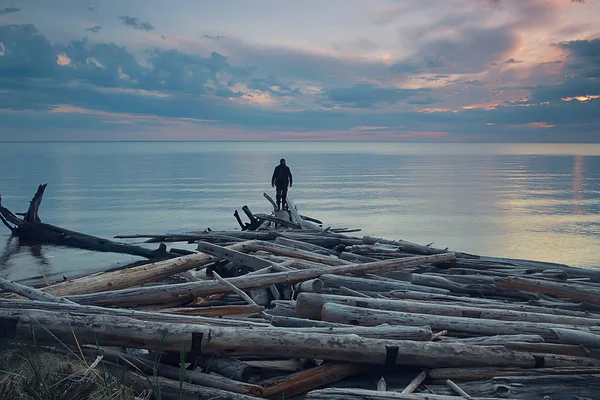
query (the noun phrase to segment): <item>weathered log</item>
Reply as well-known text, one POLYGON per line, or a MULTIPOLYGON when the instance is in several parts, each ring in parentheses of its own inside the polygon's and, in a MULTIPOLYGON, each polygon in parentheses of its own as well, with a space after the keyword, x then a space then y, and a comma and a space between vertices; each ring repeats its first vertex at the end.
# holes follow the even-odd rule
POLYGON ((194 384, 227 391, 255 396, 264 396, 265 392, 262 387, 232 380, 232 379, 212 374, 203 373, 175 367, 163 364, 155 360, 141 359, 126 353, 122 353, 106 348, 99 348, 85 347, 83 350, 84 355, 93 357, 102 356, 104 360, 127 367, 132 367, 145 374, 156 375, 173 380, 194 384))
POLYGON ((585 332, 578 330, 558 328, 551 329, 552 332, 560 342, 570 344, 580 345, 592 348, 600 348, 600 335, 595 334, 590 332, 585 332))
POLYGON ((47 302, 52 302, 68 304, 77 304, 67 299, 54 296, 36 289, 13 282, 0 277, 0 288, 3 290, 25 297, 29 299, 37 300, 47 302))
POLYGON ((364 293, 351 289, 344 286, 340 286, 339 288, 339 292, 343 295, 347 296, 351 296, 363 298, 370 298, 372 297, 364 293))
MULTIPOLYGON (((175 400, 189 400, 208 399, 231 400, 260 400, 259 397, 212 388, 169 379, 157 376, 150 376, 125 370, 119 366, 115 366, 116 370, 113 369, 115 375, 120 377, 129 387, 133 387, 135 391, 146 393, 156 393, 160 399, 175 400)), ((103 363, 106 368, 109 363, 103 363)))
POLYGON ((311 279, 294 285, 294 290, 297 292, 306 292, 317 293, 322 292, 324 285, 323 281, 319 279, 311 279))
MULTIPOLYGON (((198 243, 197 250, 205 254, 211 255, 217 258, 225 259, 230 261, 241 267, 246 267, 252 270, 256 270, 268 267, 272 265, 270 262, 244 253, 236 250, 230 247, 224 247, 206 242, 200 241, 198 243)), ((241 245, 241 248, 245 248, 246 243, 241 245)))
POLYGON ((7 299, 0 299, 0 309, 33 310, 43 310, 53 312, 68 312, 74 315, 105 315, 130 318, 142 321, 205 325, 234 326, 261 327, 268 327, 269 325, 265 323, 254 322, 221 318, 214 318, 199 316, 180 315, 164 313, 129 310, 114 308, 107 308, 92 306, 72 304, 59 304, 51 302, 26 301, 7 299))
MULTIPOLYGON (((493 265, 497 268, 505 267, 509 269, 520 268, 539 270, 558 269, 565 271, 571 278, 582 277, 588 277, 595 282, 600 282, 600 270, 589 268, 583 268, 573 267, 562 264, 536 261, 517 259, 490 257, 481 257, 477 260, 473 260, 461 259, 461 263, 474 267, 481 267, 484 269, 488 269, 493 265)), ((461 265, 453 265, 457 267, 461 265)))
POLYGON ((250 225, 249 230, 255 230, 259 226, 261 222, 256 218, 250 210, 247 205, 242 206, 242 210, 250 220, 250 225))
POLYGON ((386 239, 368 236, 364 236, 361 241, 365 244, 372 245, 378 244, 378 243, 391 245, 397 247, 398 250, 404 251, 409 253, 425 255, 440 254, 448 252, 448 250, 437 249, 427 246, 420 245, 413 243, 401 240, 388 240, 386 239))
POLYGON ((352 245, 361 243, 361 240, 357 238, 350 238, 338 235, 330 231, 326 233, 322 233, 322 230, 318 232, 305 230, 301 232, 281 232, 279 236, 314 244, 329 248, 333 248, 338 245, 352 245))
POLYGON ((254 241, 250 242, 247 242, 241 251, 251 252, 262 251, 277 255, 300 259, 322 264, 327 265, 349 265, 350 263, 335 257, 324 255, 314 253, 314 252, 286 246, 280 244, 261 241, 254 241))
POLYGON ((343 251, 339 254, 339 258, 343 260, 355 263, 358 262, 373 262, 378 260, 379 258, 357 254, 352 253, 343 251))
MULTIPOLYGON (((70 296, 71 300, 80 304, 101 305, 117 305, 124 307, 147 304, 161 304, 185 296, 192 296, 201 297, 219 293, 229 292, 230 288, 221 283, 213 281, 200 281, 188 283, 118 290, 107 292, 70 296)), ((324 267, 320 269, 303 270, 277 273, 268 275, 244 276, 228 279, 232 284, 241 289, 254 289, 269 286, 273 284, 291 284, 310 279, 316 278, 324 274, 343 274, 371 272, 378 272, 393 269, 411 268, 424 263, 433 263, 438 261, 454 259, 453 253, 430 256, 419 256, 394 260, 388 260, 371 263, 345 265, 324 267)))
POLYGON ((290 239, 283 237, 279 237, 275 239, 275 243, 278 244, 289 247, 307 251, 319 254, 335 256, 336 252, 328 248, 296 240, 290 239))
POLYGON ((428 371, 423 371, 416 377, 403 389, 401 393, 404 394, 409 394, 414 392, 421 384, 427 377, 428 373, 428 371))
POLYGON ((25 223, 39 223, 42 221, 39 217, 39 209, 47 184, 40 184, 33 198, 30 202, 30 205, 23 219, 25 223))
MULTIPOLYGON (((384 392, 359 389, 346 389, 330 388, 328 389, 317 390, 309 392, 305 399, 310 400, 457 400, 456 396, 441 395, 433 394, 417 394, 413 393, 409 394, 405 394, 396 392, 384 392)), ((472 400, 500 400, 500 398, 480 397, 471 397, 472 400)))
POLYGON ((301 317, 313 319, 320 319, 322 306, 327 302, 347 305, 357 307, 394 311, 472 318, 503 320, 509 321, 544 322, 557 324, 591 326, 598 325, 600 321, 596 319, 533 313, 519 312, 508 310, 498 310, 450 305, 435 304, 415 301, 355 298, 351 297, 311 293, 300 293, 297 298, 296 313, 301 317))
POLYGON ((521 304, 499 300, 487 299, 475 297, 462 297, 449 295, 431 294, 420 292, 403 290, 399 291, 393 291, 389 293, 393 298, 403 299, 420 300, 430 302, 434 302, 437 304, 452 304, 477 307, 481 308, 502 309, 517 311, 549 314, 558 315, 563 315, 586 318, 600 318, 600 315, 584 311, 569 310, 521 304))
POLYGON ((291 222, 281 218, 275 216, 259 213, 261 214, 254 214, 254 215, 258 220, 272 222, 276 224, 290 228, 294 228, 298 229, 302 227, 301 226, 295 222, 291 222))
POLYGON ((202 351, 208 354, 225 355, 232 355, 237 357, 252 356, 260 353, 262 357, 274 356, 285 354, 289 357, 300 357, 352 362, 358 360, 371 364, 393 364, 425 367, 469 365, 495 366, 520 366, 526 368, 546 366, 573 366, 577 365, 588 366, 600 366, 600 361, 594 359, 544 354, 543 357, 528 353, 510 351, 501 347, 489 347, 462 345, 447 343, 371 339, 350 335, 337 335, 292 333, 284 330, 272 330, 266 335, 258 330, 247 331, 243 335, 238 328, 211 328, 210 340, 202 343, 202 351))
POLYGON ((377 385, 376 390, 379 391, 383 391, 383 392, 387 391, 387 384, 384 377, 382 376, 378 382, 377 385))
POLYGON ((272 197, 267 194, 268 193, 263 193, 263 195, 269 202, 273 207, 273 212, 276 212, 277 210, 277 206, 275 202, 272 198, 272 197))
POLYGON ((242 230, 246 230, 247 228, 247 227, 243 222, 240 217, 239 213, 236 209, 233 214, 235 218, 239 225, 242 230))
POLYGON ((299 328, 312 327, 348 327, 351 325, 325 322, 323 321, 309 320, 301 318, 278 316, 274 316, 271 320, 271 325, 277 327, 299 328))
POLYGON ((504 297, 512 299, 523 299, 527 300, 539 298, 538 296, 530 293, 496 287, 492 284, 465 284, 456 282, 441 276, 417 274, 412 274, 411 283, 418 285, 428 286, 446 289, 454 293, 460 293, 478 296, 488 297, 493 296, 500 297, 504 297))
MULTIPOLYGON (((581 399, 595 399, 600 391, 599 375, 587 375, 583 376, 571 375, 562 376, 558 375, 542 376, 535 375, 529 376, 520 375, 518 376, 510 376, 496 377, 486 381, 462 382, 461 387, 474 396, 497 396, 501 398, 506 398, 527 400, 534 399, 554 399, 558 400, 581 399)), ((451 390, 445 386, 431 384, 427 387, 437 393, 445 393, 450 394, 451 390)))
POLYGON ((121 317, 93 316, 79 317, 67 314, 29 311, 25 312, 1 310, 0 321, 6 328, 0 334, 13 339, 42 342, 59 340, 67 344, 97 344, 101 346, 119 346, 166 351, 196 352, 200 354, 235 357, 277 357, 283 354, 291 358, 310 358, 348 362, 360 361, 367 364, 393 364, 423 367, 464 366, 495 366, 533 368, 545 366, 600 366, 600 361, 594 359, 546 354, 542 356, 524 352, 516 352, 500 347, 475 346, 449 343, 425 342, 363 338, 355 335, 310 334, 291 332, 281 329, 252 329, 179 324, 151 323, 121 317))
POLYGON ((363 372, 369 368, 366 366, 354 363, 325 363, 316 367, 301 371, 285 376, 277 377, 259 382, 264 389, 264 396, 276 399, 284 399, 302 393, 307 392, 314 389, 363 372))
POLYGON ((321 228, 316 224, 312 222, 303 219, 300 215, 294 202, 288 196, 287 202, 291 216, 293 221, 299 224, 304 229, 309 229, 320 230, 321 228))
POLYGON ((429 378, 436 380, 444 381, 448 379, 452 379, 456 381, 469 381, 490 379, 495 377, 508 376, 554 375, 565 375, 569 374, 576 375, 585 375, 600 374, 600 368, 594 367, 558 367, 549 368, 537 368, 533 369, 511 368, 482 367, 476 368, 469 367, 459 368, 437 368, 429 370, 429 378))
POLYGON ((581 357, 592 357, 597 359, 600 358, 600 350, 576 345, 548 343, 534 343, 512 342, 508 342, 503 345, 509 349, 517 351, 522 351, 542 353, 567 355, 581 357))
MULTIPOLYGON (((330 231, 335 232, 342 232, 346 233, 351 232, 356 232, 361 231, 361 229, 357 229, 339 228, 332 228, 334 229, 330 229, 330 231)), ((315 218, 300 214, 300 217, 305 220, 311 222, 313 222, 319 225, 323 225, 323 222, 315 218)))
POLYGON ((320 333, 340 335, 355 335, 368 338, 372 338, 394 340, 430 341, 434 334, 428 326, 422 327, 411 327, 393 326, 385 324, 373 327, 348 326, 336 327, 309 327, 285 328, 287 331, 303 333, 320 333))
POLYGON ((326 288, 333 288, 338 289, 342 286, 363 292, 386 292, 394 290, 406 290, 421 291, 426 293, 443 294, 449 293, 449 290, 417 285, 398 281, 386 280, 378 280, 346 276, 339 276, 325 273, 319 278, 323 282, 326 288))
POLYGON ((268 309, 269 315, 273 316, 296 317, 296 312, 295 301, 287 300, 277 300, 270 303, 275 307, 268 309))
POLYGON ((544 338, 539 335, 497 335, 495 336, 488 336, 480 337, 464 338, 460 339, 456 338, 451 339, 451 340, 459 343, 486 346, 491 346, 504 345, 508 342, 536 343, 544 343, 544 338))
POLYGON ((421 326, 428 325, 434 330, 448 330, 454 336, 464 334, 486 335, 491 336, 501 334, 535 334, 540 335, 547 341, 554 342, 558 340, 551 329, 558 328, 569 328, 565 325, 509 321, 501 321, 471 318, 443 316, 430 314, 422 314, 361 308, 332 303, 326 303, 322 309, 322 317, 324 321, 366 326, 373 326, 385 323, 393 325, 421 326))
POLYGON ((544 280, 536 280, 514 277, 509 278, 499 278, 496 284, 499 287, 518 290, 548 294, 557 297, 561 297, 568 298, 575 301, 582 301, 594 304, 600 305, 600 289, 594 288, 587 285, 573 283, 555 282, 544 280))
POLYGON ((600 305, 583 302, 570 302, 572 301, 559 302, 556 300, 551 301, 539 299, 540 300, 530 300, 528 303, 533 306, 550 308, 552 309, 568 311, 589 312, 596 314, 596 315, 600 314, 600 305))
POLYGON ((24 221, 14 214, 8 209, 2 205, 2 198, 0 195, 0 217, 2 217, 2 221, 6 227, 14 233, 18 226, 23 225, 24 221))
POLYGON ((184 308, 182 307, 176 308, 163 309, 158 312, 164 313, 211 317, 214 317, 230 315, 240 315, 257 313, 264 310, 263 306, 245 304, 243 305, 213 306, 211 307, 192 307, 184 308))
POLYGON ((213 356, 197 356, 193 361, 194 365, 198 365, 207 373, 213 372, 230 379, 242 382, 247 382, 254 372, 255 368, 235 358, 224 358, 213 356))
POLYGON ((4 207, 0 205, 0 213, 3 217, 3 221, 11 230, 13 234, 21 238, 37 241, 101 252, 110 252, 134 255, 150 259, 171 258, 177 256, 166 251, 166 246, 162 245, 156 250, 151 250, 143 247, 116 242, 106 239, 73 231, 49 224, 42 223, 38 213, 42 201, 43 195, 47 185, 39 185, 37 191, 30 203, 28 210, 21 220, 14 214, 4 207), (9 224, 13 224, 12 228, 9 224))
MULTIPOLYGON (((159 280, 177 273, 204 266, 216 260, 213 256, 201 253, 192 255, 183 256, 168 260, 153 263, 118 271, 96 274, 69 281, 56 284, 43 289, 41 289, 57 296, 65 296, 69 295, 94 293, 111 290, 115 290, 127 288, 145 283, 159 280)), ((234 250, 239 249, 242 244, 235 244, 228 248, 234 250)))
POLYGON ((22 238, 64 246, 74 247, 94 251, 126 254, 143 257, 149 259, 165 259, 172 258, 177 256, 166 251, 166 246, 162 245, 156 250, 151 250, 144 247, 116 242, 106 239, 66 229, 49 224, 37 223, 26 223, 16 229, 13 233, 22 238))
POLYGON ((449 378, 446 382, 447 386, 451 388, 454 392, 463 398, 472 398, 472 397, 456 384, 451 380, 449 378))

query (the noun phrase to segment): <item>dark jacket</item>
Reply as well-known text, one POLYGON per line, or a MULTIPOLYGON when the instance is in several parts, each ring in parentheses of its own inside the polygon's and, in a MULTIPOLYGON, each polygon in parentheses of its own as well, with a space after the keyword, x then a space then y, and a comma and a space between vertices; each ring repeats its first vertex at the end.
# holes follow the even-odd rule
POLYGON ((274 170, 271 182, 271 184, 281 187, 286 187, 292 185, 292 175, 290 169, 287 165, 283 165, 279 164, 274 170))

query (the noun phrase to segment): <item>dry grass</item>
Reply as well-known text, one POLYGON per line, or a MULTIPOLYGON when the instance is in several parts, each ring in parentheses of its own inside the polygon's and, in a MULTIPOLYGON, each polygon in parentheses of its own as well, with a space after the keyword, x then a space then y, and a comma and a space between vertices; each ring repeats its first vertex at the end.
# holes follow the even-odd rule
POLYGON ((13 346, 0 349, 0 399, 29 400, 69 400, 73 399, 92 400, 129 400, 135 398, 133 392, 119 382, 118 378, 108 373, 100 365, 92 369, 85 362, 76 357, 24 345, 13 346))

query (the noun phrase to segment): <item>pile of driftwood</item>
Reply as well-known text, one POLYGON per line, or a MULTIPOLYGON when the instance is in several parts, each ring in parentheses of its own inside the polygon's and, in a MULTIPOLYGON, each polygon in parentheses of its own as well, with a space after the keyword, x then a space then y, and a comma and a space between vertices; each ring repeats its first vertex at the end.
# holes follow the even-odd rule
MULTIPOLYGON (((115 271, 103 272, 36 288, 2 280, 1 287, 6 291, 0 301, 0 335, 6 339, 44 344, 60 350, 64 347, 116 373, 140 391, 160 390, 161 398, 212 399, 302 398, 318 400, 411 399, 597 399, 600 391, 600 271, 539 262, 475 256, 402 241, 349 235, 355 230, 326 228, 315 219, 301 216, 291 200, 290 210, 257 215, 244 208, 250 222, 245 224, 235 212, 242 230, 193 232, 179 235, 133 235, 160 243, 179 242, 197 243, 197 252, 176 257, 165 249, 161 260, 115 271)), ((35 219, 13 226, 15 234, 25 224, 30 238, 40 221, 35 219)))

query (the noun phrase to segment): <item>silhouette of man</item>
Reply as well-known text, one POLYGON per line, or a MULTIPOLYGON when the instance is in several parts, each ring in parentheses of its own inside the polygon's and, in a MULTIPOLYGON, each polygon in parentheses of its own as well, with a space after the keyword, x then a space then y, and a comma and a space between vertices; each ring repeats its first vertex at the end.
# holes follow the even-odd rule
POLYGON ((275 167, 272 177, 271 181, 272 187, 276 187, 276 196, 277 210, 283 209, 287 209, 287 195, 288 185, 292 188, 292 175, 290 169, 286 164, 286 160, 282 158, 279 165, 275 167))

